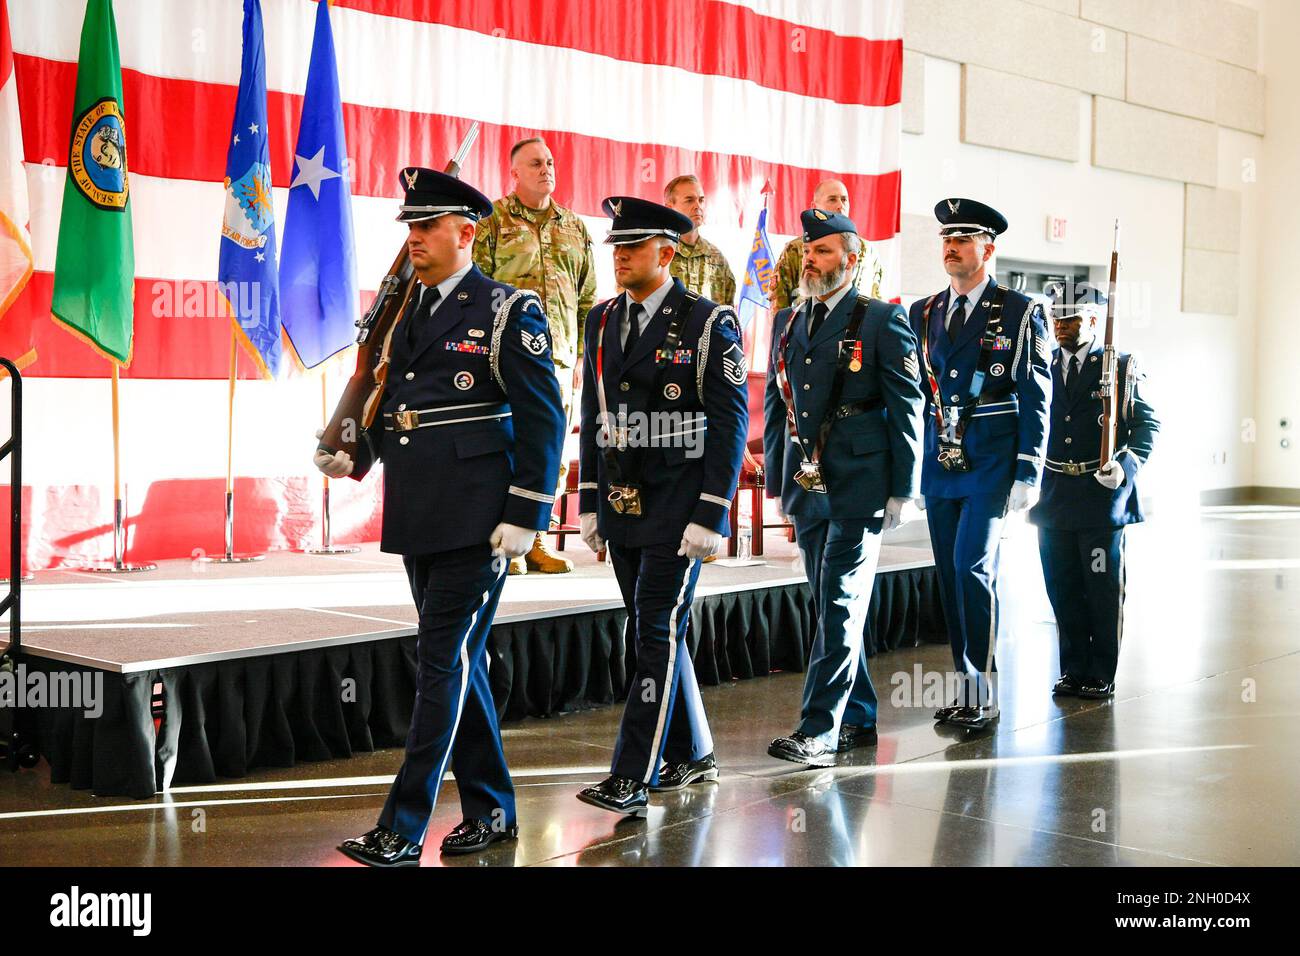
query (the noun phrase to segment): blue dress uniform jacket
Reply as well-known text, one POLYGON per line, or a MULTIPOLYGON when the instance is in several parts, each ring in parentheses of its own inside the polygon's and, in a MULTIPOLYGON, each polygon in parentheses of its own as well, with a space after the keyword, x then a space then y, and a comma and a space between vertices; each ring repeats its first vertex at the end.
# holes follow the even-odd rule
POLYGON ((580 513, 596 513, 601 537, 614 544, 635 548, 653 544, 678 544, 688 523, 697 523, 725 536, 729 534, 728 513, 738 480, 748 428, 746 369, 734 312, 707 299, 699 298, 683 326, 676 356, 664 358, 664 373, 654 411, 705 417, 704 440, 689 448, 681 438, 665 437, 661 446, 634 450, 626 460, 642 459, 639 472, 643 515, 619 515, 608 503, 609 481, 600 434, 601 428, 596 369, 602 315, 609 308, 603 352, 606 407, 614 420, 623 408, 630 416, 647 411, 656 382, 658 355, 671 318, 682 308, 686 289, 675 279, 657 314, 651 317, 629 357, 623 355, 619 323, 627 304, 626 294, 596 305, 586 317, 580 451, 580 513))
POLYGON ((1149 459, 1160 425, 1153 408, 1142 394, 1141 383, 1146 378, 1131 355, 1121 352, 1117 357, 1117 376, 1115 458, 1123 468, 1126 481, 1113 491, 1100 485, 1091 474, 1099 467, 1102 405, 1098 392, 1102 369, 1103 344, 1096 340, 1083 361, 1078 382, 1068 393, 1063 381, 1068 353, 1058 350, 1052 362, 1053 390, 1050 430, 1041 500, 1029 514, 1029 520, 1040 527, 1064 530, 1120 527, 1144 520, 1136 480, 1138 469, 1149 459), (1063 467, 1085 465, 1086 474, 1070 475, 1063 473, 1063 467))
MULTIPOLYGON (((821 460, 827 493, 808 492, 794 479, 806 454, 795 447, 788 428, 786 406, 776 375, 780 342, 793 310, 781 310, 775 317, 765 397, 764 457, 768 497, 779 497, 786 515, 870 519, 878 530, 888 497, 917 497, 921 473, 921 415, 924 399, 919 380, 917 342, 901 307, 872 298, 859 330, 862 370, 845 370, 840 404, 868 402, 880 407, 833 422, 821 460)), ((858 296, 846 294, 822 323, 813 342, 808 339, 808 302, 798 304, 787 347, 786 372, 795 402, 798 430, 807 455, 815 449, 841 350, 854 348, 854 343, 843 340, 858 296)))
POLYGON ((473 266, 424 324, 412 344, 406 334, 416 302, 395 329, 381 412, 358 446, 352 478, 362 479, 376 460, 384 460, 384 506, 381 550, 403 554, 430 554, 487 542, 498 522, 542 531, 548 526, 564 437, 565 417, 551 355, 547 321, 536 296, 489 279, 473 266), (394 430, 396 414, 419 412, 418 428, 394 430))
MULTIPOLYGON (((921 486, 926 497, 951 498, 1008 492, 1013 481, 1038 484, 1047 440, 1048 410, 1051 384, 1049 376, 1050 342, 1042 307, 1020 292, 1006 290, 1001 320, 1005 331, 992 354, 992 364, 980 392, 991 397, 1006 394, 976 408, 966 428, 964 446, 972 470, 962 473, 946 471, 938 462, 938 434, 929 382, 923 382, 927 406, 924 456, 921 486)), ((945 404, 964 404, 968 399, 997 283, 992 277, 954 342, 950 342, 945 325, 951 287, 936 295, 930 314, 929 345, 931 365, 945 404)), ((918 342, 924 341, 922 322, 927 298, 923 298, 912 304, 909 317, 918 342)))

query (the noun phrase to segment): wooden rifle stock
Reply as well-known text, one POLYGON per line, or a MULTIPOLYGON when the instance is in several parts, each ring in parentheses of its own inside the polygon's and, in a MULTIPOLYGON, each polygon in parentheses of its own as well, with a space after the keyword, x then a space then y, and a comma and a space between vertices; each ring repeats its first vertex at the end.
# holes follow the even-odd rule
MULTIPOLYGON (((405 311, 415 286, 414 270, 409 262, 406 243, 404 242, 381 284, 374 302, 356 324, 359 330, 356 367, 319 441, 318 448, 331 455, 342 449, 355 461, 357 448, 363 430, 370 427, 378 414, 387 377, 391 339, 405 311)), ((462 163, 478 134, 480 124, 475 121, 444 170, 446 174, 459 177, 462 163)))
POLYGON ((1100 468, 1104 468, 1113 458, 1116 431, 1117 367, 1117 357, 1114 345, 1114 324, 1116 288, 1119 266, 1119 247, 1120 223, 1117 218, 1115 225, 1112 257, 1110 267, 1102 370, 1099 387, 1103 410, 1101 423, 1100 468))

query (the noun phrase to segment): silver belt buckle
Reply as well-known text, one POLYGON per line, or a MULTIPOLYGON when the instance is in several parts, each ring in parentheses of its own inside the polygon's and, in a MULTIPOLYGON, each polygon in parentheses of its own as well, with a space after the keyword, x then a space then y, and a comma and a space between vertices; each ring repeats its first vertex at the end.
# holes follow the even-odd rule
POLYGON ((419 421, 419 411, 409 410, 392 413, 394 431, 405 431, 412 430, 418 427, 419 421))

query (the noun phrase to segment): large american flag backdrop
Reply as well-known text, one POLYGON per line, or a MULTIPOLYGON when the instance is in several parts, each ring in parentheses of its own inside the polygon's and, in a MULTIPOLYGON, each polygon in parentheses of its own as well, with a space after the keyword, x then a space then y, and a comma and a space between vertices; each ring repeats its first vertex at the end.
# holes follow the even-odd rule
MULTIPOLYGON (((821 179, 834 176, 848 184, 854 220, 885 266, 885 296, 898 296, 902 0, 336 0, 331 6, 350 165, 360 287, 372 291, 404 237, 394 220, 400 168, 411 163, 442 168, 473 119, 483 130, 462 174, 493 198, 509 191, 507 151, 521 137, 543 134, 556 157, 557 200, 584 216, 596 240, 601 297, 614 291, 599 202, 615 192, 660 199, 664 182, 685 171, 699 175, 709 199, 708 235, 741 275, 764 185, 771 184, 769 229, 778 252, 821 179)), ((231 332, 210 291, 216 277, 226 154, 240 73, 241 0, 114 0, 121 56, 136 261, 134 361, 123 372, 123 444, 132 557, 155 559, 221 550, 225 460, 225 400, 231 332)), ((49 311, 84 3, 79 0, 8 0, 30 204, 35 273, 27 288, 0 321, 0 355, 38 354, 30 368, 24 503, 28 565, 39 570, 110 551, 111 473, 106 362, 50 320, 49 311)), ((237 541, 241 549, 299 547, 318 537, 320 496, 309 458, 321 412, 316 372, 240 386, 236 415, 237 541)), ((271 155, 277 221, 282 227, 313 31, 316 0, 263 0, 271 155)), ((378 532, 379 484, 373 476, 362 483, 335 482, 335 540, 373 540, 378 532)), ((347 352, 328 371, 332 401, 352 359, 347 352)), ((254 379, 254 365, 240 355, 239 377, 254 379)))

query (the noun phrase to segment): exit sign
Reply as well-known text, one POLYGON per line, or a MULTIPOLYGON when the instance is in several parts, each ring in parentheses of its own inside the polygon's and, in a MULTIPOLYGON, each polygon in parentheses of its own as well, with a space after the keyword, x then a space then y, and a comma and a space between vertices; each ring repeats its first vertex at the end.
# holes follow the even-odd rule
POLYGON ((1065 217, 1049 215, 1047 219, 1047 241, 1059 243, 1065 242, 1067 238, 1068 225, 1068 221, 1065 217))

